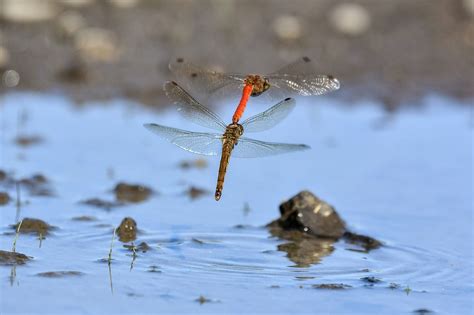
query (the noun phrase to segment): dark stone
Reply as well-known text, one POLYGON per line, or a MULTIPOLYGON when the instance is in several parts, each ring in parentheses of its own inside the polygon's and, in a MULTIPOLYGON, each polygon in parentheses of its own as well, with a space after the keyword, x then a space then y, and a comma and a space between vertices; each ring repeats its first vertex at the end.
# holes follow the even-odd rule
POLYGON ((21 253, 6 251, 0 250, 0 265, 22 265, 24 264, 32 258, 21 253))
POLYGON ((138 203, 146 200, 152 195, 153 191, 149 188, 145 186, 141 185, 130 184, 124 183, 119 183, 114 187, 114 192, 118 201, 125 202, 138 203))
POLYGON ((422 315, 425 314, 429 314, 434 313, 433 311, 428 309, 422 308, 420 309, 414 310, 413 313, 422 315))
POLYGON ((383 281, 382 280, 373 276, 369 276, 361 278, 362 281, 373 284, 375 283, 379 283, 383 281))
POLYGON ((117 227, 116 232, 121 242, 130 242, 135 240, 136 239, 137 231, 137 224, 135 220, 133 218, 129 217, 125 217, 122 221, 118 228, 117 227))
POLYGON ((4 192, 0 192, 0 205, 4 205, 8 203, 9 203, 10 199, 10 195, 9 197, 8 193, 4 192))
POLYGON ((90 216, 85 215, 81 216, 73 217, 72 220, 75 221, 88 222, 97 221, 97 218, 93 216, 90 216))
POLYGON ((303 191, 301 192, 280 205, 280 210, 281 216, 277 221, 279 226, 286 230, 295 229, 315 236, 332 238, 337 239, 343 236, 345 230, 345 224, 332 206, 318 198, 309 191, 303 191))
POLYGON ((185 193, 193 200, 201 197, 205 195, 209 194, 209 191, 204 189, 193 186, 191 186, 185 193))
POLYGON ((367 251, 369 251, 373 249, 379 248, 383 244, 381 242, 371 237, 358 234, 347 231, 343 235, 343 237, 346 242, 360 246, 366 250, 367 251))

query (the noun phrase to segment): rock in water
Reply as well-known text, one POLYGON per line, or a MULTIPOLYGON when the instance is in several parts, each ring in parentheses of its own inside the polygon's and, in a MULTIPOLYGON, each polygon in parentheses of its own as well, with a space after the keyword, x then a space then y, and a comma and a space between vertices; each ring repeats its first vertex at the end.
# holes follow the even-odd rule
POLYGON ((295 229, 320 237, 326 237, 338 239, 343 236, 346 230, 345 224, 336 211, 332 206, 317 197, 309 191, 302 191, 296 195, 280 205, 281 218, 270 224, 277 224, 284 229, 295 229))

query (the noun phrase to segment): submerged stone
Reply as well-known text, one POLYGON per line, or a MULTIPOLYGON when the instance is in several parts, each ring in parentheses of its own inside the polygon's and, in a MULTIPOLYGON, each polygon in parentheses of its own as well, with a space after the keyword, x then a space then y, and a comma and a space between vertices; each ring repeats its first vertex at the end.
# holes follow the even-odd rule
POLYGON ((37 276, 49 278, 60 278, 70 276, 82 276, 83 274, 82 272, 76 271, 50 271, 52 272, 48 272, 38 273, 37 276))
POLYGON ((116 207, 124 206, 122 205, 124 204, 120 202, 108 201, 97 198, 90 198, 92 199, 87 199, 80 202, 80 203, 98 208, 100 208, 106 210, 110 210, 116 207))
POLYGON ((326 284, 316 284, 312 285, 313 288, 318 289, 323 289, 338 290, 351 288, 352 286, 340 283, 330 283, 326 284))
POLYGON ((117 227, 116 232, 121 242, 130 242, 135 240, 136 239, 137 231, 137 224, 135 220, 133 218, 129 217, 125 217, 122 221, 118 228, 117 227))
POLYGON ((114 188, 114 192, 117 200, 122 202, 126 202, 137 203, 142 202, 148 199, 153 193, 152 189, 145 186, 141 185, 122 183, 118 183, 114 188))
POLYGON ((20 265, 24 264, 32 258, 21 253, 6 251, 0 250, 0 265, 20 265))

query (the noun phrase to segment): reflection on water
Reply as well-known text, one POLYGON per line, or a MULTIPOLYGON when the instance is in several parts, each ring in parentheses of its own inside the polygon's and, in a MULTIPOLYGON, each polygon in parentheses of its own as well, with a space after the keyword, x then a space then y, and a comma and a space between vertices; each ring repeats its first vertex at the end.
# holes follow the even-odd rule
MULTIPOLYGON (((173 113, 155 113, 122 101, 112 101, 106 106, 94 106, 78 109, 60 96, 22 93, 4 95, 2 101, 0 169, 5 170, 14 181, 0 180, 0 190, 8 193, 12 200, 0 208, 1 223, 0 249, 10 250, 14 237, 10 225, 17 224, 15 196, 21 196, 19 219, 35 218, 57 228, 38 246, 38 235, 21 234, 17 241, 17 251, 35 258, 22 266, 0 266, 2 274, 0 308, 2 312, 71 312, 83 313, 152 312, 158 309, 166 313, 225 312, 232 308, 243 312, 305 312, 317 304, 321 313, 406 313, 425 308, 441 313, 469 313, 474 286, 469 281, 472 268, 471 172, 466 172, 472 165, 472 131, 469 127, 468 108, 445 105, 451 101, 438 97, 427 98, 427 107, 418 112, 402 111, 381 129, 372 126, 385 115, 375 107, 363 106, 348 111, 322 98, 318 99, 319 108, 311 102, 299 103, 294 113, 277 128, 261 136, 262 140, 306 143, 314 149, 304 153, 258 160, 232 159, 226 184, 228 192, 218 204, 206 193, 192 200, 183 190, 190 187, 213 191, 219 161, 210 158, 197 164, 187 162, 183 168, 176 165, 197 158, 148 134, 141 124, 149 121, 191 129, 173 113), (371 252, 351 243, 349 238, 339 241, 278 234, 261 227, 277 217, 279 203, 304 189, 311 190, 335 206, 352 231, 373 236, 385 244, 371 252), (111 248, 112 232, 125 218, 131 218, 134 238, 113 244, 111 260, 106 258, 111 248), (29 146, 15 144, 18 128, 25 128, 45 141, 29 146), (81 277, 53 278, 35 277, 41 273, 65 272, 80 271, 81 277), (28 120, 17 128, 17 117, 20 112, 28 112, 28 120), (374 277, 381 280, 368 289, 363 277, 374 277), (350 289, 333 292, 331 284, 350 289), (200 297, 217 303, 195 303, 200 297), (15 182, 19 182, 20 194, 16 192, 15 182), (403 288, 411 288, 408 296, 403 288)), ((231 117, 232 108, 222 110, 223 117, 231 117)), ((248 115, 262 110, 249 106, 248 115)))

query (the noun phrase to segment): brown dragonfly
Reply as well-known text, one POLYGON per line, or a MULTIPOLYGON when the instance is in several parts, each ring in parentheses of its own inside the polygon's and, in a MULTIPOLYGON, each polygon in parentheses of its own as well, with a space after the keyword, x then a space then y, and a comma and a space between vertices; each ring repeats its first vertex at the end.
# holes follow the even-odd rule
POLYGON ((169 64, 169 68, 176 76, 179 81, 184 83, 186 87, 194 90, 202 95, 219 98, 236 96, 241 94, 241 98, 233 116, 233 122, 237 123, 242 116, 250 96, 258 96, 264 93, 271 101, 280 100, 286 97, 301 95, 304 96, 321 95, 339 89, 340 85, 339 81, 331 75, 314 74, 311 58, 303 57, 290 64, 289 64, 275 72, 267 75, 255 74, 228 74, 209 70, 196 65, 181 58, 178 58, 169 64))
POLYGON ((220 133, 211 133, 195 132, 154 124, 145 124, 144 127, 179 147, 193 153, 212 156, 221 155, 215 195, 216 201, 221 198, 225 175, 231 155, 235 157, 248 158, 261 157, 308 149, 309 146, 302 144, 293 144, 266 142, 243 137, 244 132, 258 132, 270 129, 285 118, 295 106, 295 99, 287 98, 263 112, 247 119, 241 123, 232 123, 227 126, 220 117, 195 99, 175 82, 171 81, 164 84, 164 89, 167 95, 178 107, 178 112, 191 121, 199 125, 218 131, 220 133))

